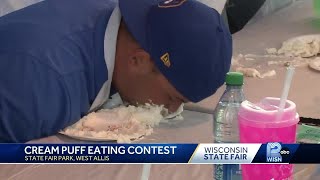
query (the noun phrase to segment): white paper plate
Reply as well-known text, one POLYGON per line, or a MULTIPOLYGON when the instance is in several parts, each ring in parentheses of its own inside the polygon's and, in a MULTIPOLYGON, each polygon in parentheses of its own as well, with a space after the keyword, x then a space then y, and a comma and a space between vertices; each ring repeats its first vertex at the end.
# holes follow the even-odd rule
MULTIPOLYGON (((73 139, 84 141, 102 142, 116 142, 117 140, 118 139, 113 139, 100 137, 84 136, 79 136, 67 134, 63 132, 59 132, 59 134, 61 134, 73 139)), ((131 141, 139 140, 140 139, 144 137, 143 135, 138 138, 132 138, 131 141)))
MULTIPOLYGON (((100 137, 84 136, 79 136, 68 134, 63 131, 60 131, 59 134, 61 134, 70 138, 83 141, 87 141, 102 142, 110 142, 117 141, 117 139, 113 139, 100 137)), ((160 122, 160 124, 174 124, 183 121, 183 117, 181 115, 177 115, 176 118, 169 119, 165 119, 160 122)), ((142 135, 138 138, 135 138, 131 139, 131 141, 138 140, 144 137, 144 135, 142 135)))
POLYGON ((320 72, 320 58, 316 58, 316 59, 311 61, 310 63, 309 61, 309 67, 312 69, 320 72))
POLYGON ((100 138, 88 136, 78 136, 67 134, 63 132, 60 132, 58 133, 64 135, 73 139, 75 139, 83 141, 91 141, 100 142, 104 141, 106 142, 117 141, 117 139, 103 138, 102 137, 100 138))
MULTIPOLYGON (((68 134, 63 131, 60 131, 59 134, 61 134, 70 138, 83 141, 87 141, 102 142, 106 142, 117 141, 117 139, 113 139, 100 137, 84 136, 79 136, 68 134)), ((175 118, 161 120, 160 124, 174 124, 183 121, 183 117, 181 115, 177 115, 175 118)), ((140 137, 136 138, 132 138, 131 141, 138 140, 144 137, 146 135, 141 135, 140 137)))
MULTIPOLYGON (((75 139, 84 141, 88 141, 103 142, 117 141, 119 139, 110 139, 110 137, 98 137, 88 136, 82 135, 84 136, 70 134, 66 133, 65 132, 66 129, 72 129, 72 126, 70 126, 65 129, 65 130, 58 132, 61 134, 69 137, 75 139)), ((182 104, 175 113, 173 113, 165 117, 165 119, 160 122, 160 124, 165 123, 175 123, 179 121, 183 120, 183 118, 181 115, 181 114, 183 111, 183 107, 184 105, 182 104)), ((137 138, 131 138, 131 141, 138 140, 144 137, 145 135, 143 134, 142 133, 140 137, 138 133, 137 138)))

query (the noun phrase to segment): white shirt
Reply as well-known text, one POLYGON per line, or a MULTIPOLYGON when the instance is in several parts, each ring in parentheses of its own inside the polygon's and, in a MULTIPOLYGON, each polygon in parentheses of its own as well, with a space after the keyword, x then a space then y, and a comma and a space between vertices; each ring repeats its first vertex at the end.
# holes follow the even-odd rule
MULTIPOLYGON (((109 19, 106 30, 105 34, 104 45, 104 56, 108 71, 108 79, 103 85, 93 103, 91 106, 89 111, 91 111, 96 108, 102 106, 108 99, 109 98, 111 85, 113 74, 115 62, 116 47, 117 41, 118 32, 121 20, 121 15, 120 10, 118 4, 113 11, 109 19)), ((119 100, 118 97, 117 100, 119 100)))

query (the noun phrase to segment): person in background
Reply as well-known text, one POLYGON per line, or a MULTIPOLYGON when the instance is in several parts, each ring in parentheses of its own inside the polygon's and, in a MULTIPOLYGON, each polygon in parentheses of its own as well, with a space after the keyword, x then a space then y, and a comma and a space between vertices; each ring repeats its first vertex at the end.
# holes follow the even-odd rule
POLYGON ((230 67, 232 51, 232 38, 219 13, 214 9, 198 1, 192 0, 76 0, 46 0, 0 17, 0 142, 23 142, 55 134, 64 128, 76 122, 90 111, 101 108, 108 101, 113 94, 118 93, 124 101, 134 104, 142 104, 151 101, 156 104, 162 104, 173 113, 184 102, 198 102, 211 95, 224 83, 224 78, 230 67))
POLYGON ((226 18, 227 20, 230 32, 233 34, 243 29, 246 24, 250 21, 263 5, 264 4, 266 0, 253 0, 255 1, 249 0, 228 0, 225 7, 226 18))
POLYGON ((266 0, 253 0, 255 1, 249 0, 198 0, 198 1, 203 3, 216 10, 222 15, 226 25, 227 25, 231 33, 233 34, 243 29, 247 24, 256 14, 266 2, 266 0))

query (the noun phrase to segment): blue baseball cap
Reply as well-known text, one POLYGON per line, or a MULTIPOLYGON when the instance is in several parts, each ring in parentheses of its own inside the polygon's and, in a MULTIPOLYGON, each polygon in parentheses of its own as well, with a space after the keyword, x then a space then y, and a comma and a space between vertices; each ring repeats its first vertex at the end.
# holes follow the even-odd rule
POLYGON ((225 77, 230 68, 232 52, 232 37, 221 16, 216 10, 195 0, 119 0, 119 5, 122 17, 127 26, 128 30, 133 36, 144 50, 149 53, 158 69, 168 80, 184 97, 193 102, 198 102, 214 94, 219 87, 224 83, 225 77))

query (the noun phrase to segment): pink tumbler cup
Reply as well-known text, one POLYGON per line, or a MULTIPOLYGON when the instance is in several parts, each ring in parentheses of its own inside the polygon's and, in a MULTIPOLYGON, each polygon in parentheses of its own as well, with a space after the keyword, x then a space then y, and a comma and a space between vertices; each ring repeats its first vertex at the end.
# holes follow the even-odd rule
MULTIPOLYGON (((299 121, 299 117, 296 111, 296 105, 291 101, 287 100, 285 107, 280 116, 278 112, 279 111, 278 107, 280 103, 280 98, 266 97, 259 103, 255 104, 245 101, 242 103, 238 114, 240 133, 240 143, 266 143, 271 142, 288 143, 288 144, 296 142, 297 125, 299 121)), ((292 175, 293 173, 293 165, 285 164, 251 164, 246 165, 242 165, 242 172, 243 180, 287 180, 293 179, 292 175)))

